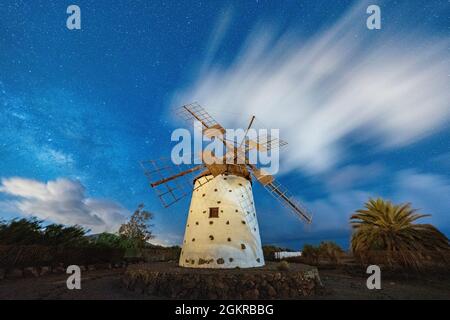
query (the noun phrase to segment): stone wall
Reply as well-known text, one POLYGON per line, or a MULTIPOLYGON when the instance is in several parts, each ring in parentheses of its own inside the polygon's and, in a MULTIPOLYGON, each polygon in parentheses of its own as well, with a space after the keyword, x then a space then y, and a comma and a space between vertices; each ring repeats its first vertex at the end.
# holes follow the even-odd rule
POLYGON ((287 271, 278 271, 275 262, 263 268, 222 270, 206 269, 192 269, 182 268, 172 264, 153 264, 130 265, 123 277, 124 286, 132 290, 139 291, 150 296, 175 299, 296 299, 302 297, 318 294, 324 291, 316 268, 295 265, 287 271))

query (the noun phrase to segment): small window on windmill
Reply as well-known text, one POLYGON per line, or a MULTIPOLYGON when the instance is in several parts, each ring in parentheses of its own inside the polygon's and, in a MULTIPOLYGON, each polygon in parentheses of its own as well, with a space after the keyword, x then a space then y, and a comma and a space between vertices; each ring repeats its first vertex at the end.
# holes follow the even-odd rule
POLYGON ((218 218, 219 216, 219 208, 217 207, 211 207, 213 208, 209 208, 209 218, 218 218))

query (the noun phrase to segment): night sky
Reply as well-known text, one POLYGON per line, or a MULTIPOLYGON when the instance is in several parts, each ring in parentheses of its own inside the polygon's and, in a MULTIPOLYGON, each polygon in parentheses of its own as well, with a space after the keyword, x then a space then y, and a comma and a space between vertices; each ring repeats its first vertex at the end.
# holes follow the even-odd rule
POLYGON ((348 217, 370 197, 382 196, 395 202, 407 202, 433 216, 425 219, 450 236, 450 118, 448 1, 127 1, 122 0, 26 1, 1 0, 0 6, 0 219, 33 215, 51 222, 83 225, 95 232, 114 231, 141 202, 155 214, 155 244, 181 244, 190 199, 164 210, 140 169, 138 161, 170 155, 172 130, 180 126, 169 110, 180 105, 197 101, 227 127, 244 127, 252 113, 263 123, 280 129, 280 136, 290 144, 281 153, 281 171, 278 177, 314 214, 314 224, 306 226, 278 204, 261 187, 255 186, 256 207, 263 242, 298 248, 305 243, 334 240, 347 248, 350 235, 348 217), (381 7, 382 30, 367 30, 366 25, 368 3, 381 7), (66 29, 67 8, 71 3, 81 7, 81 30, 66 29))

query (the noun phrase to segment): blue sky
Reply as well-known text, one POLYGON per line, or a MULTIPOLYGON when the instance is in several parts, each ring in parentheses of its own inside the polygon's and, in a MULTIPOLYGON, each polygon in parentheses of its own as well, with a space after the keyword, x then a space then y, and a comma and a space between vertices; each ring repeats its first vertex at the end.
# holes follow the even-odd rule
POLYGON ((181 243, 188 204, 187 200, 169 209, 163 209, 149 187, 137 161, 171 154, 170 133, 180 125, 170 116, 170 108, 197 100, 227 127, 243 127, 252 113, 263 123, 276 128, 289 145, 281 154, 282 171, 278 177, 314 214, 314 224, 307 227, 277 204, 259 186, 254 190, 262 241, 298 248, 302 243, 331 239, 347 247, 350 231, 347 218, 371 196, 382 196, 397 202, 408 201, 425 213, 433 214, 428 220, 450 235, 450 96, 448 86, 448 2, 442 1, 371 1, 381 7, 382 30, 367 30, 366 23, 368 2, 350 1, 44 1, 6 1, 0 3, 0 177, 0 218, 34 215, 61 223, 79 223, 95 231, 112 230, 141 202, 155 214, 156 242, 164 244, 181 243), (71 31, 66 28, 66 9, 71 3, 81 7, 82 29, 71 31))

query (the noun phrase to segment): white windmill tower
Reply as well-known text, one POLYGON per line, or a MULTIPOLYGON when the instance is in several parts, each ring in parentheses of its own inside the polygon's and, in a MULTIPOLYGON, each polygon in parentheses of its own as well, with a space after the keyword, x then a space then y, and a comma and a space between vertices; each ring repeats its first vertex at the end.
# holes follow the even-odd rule
MULTIPOLYGON (((307 223, 311 223, 311 216, 290 194, 287 189, 278 183, 273 176, 267 174, 247 159, 248 151, 255 148, 262 153, 285 145, 285 141, 267 138, 262 142, 245 139, 239 144, 222 139, 228 151, 225 157, 227 161, 215 157, 210 153, 203 153, 202 157, 203 163, 183 171, 179 168, 179 172, 175 174, 168 172, 174 165, 162 163, 163 159, 141 162, 152 187, 156 190, 164 206, 168 207, 190 193, 185 191, 179 178, 194 173, 198 173, 193 179, 192 197, 188 215, 179 265, 183 267, 200 268, 240 268, 259 267, 264 265, 264 261, 252 189, 252 177, 261 184, 279 201, 307 223), (230 154, 233 161, 230 162, 230 154)), ((199 121, 203 127, 203 135, 210 136, 212 130, 224 133, 225 129, 219 124, 198 104, 190 104, 180 108, 178 114, 186 120, 199 121)), ((246 133, 250 128, 254 120, 253 116, 246 133)))

